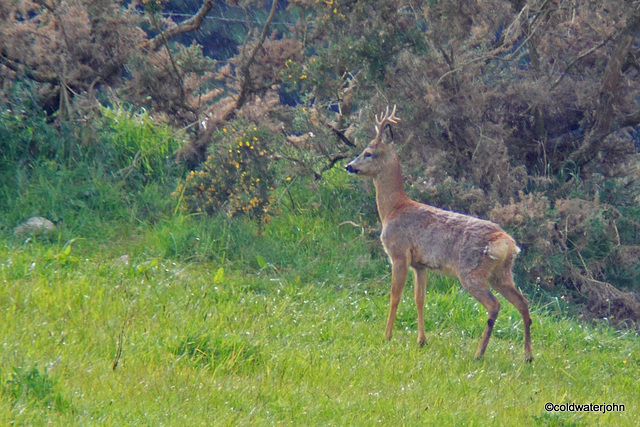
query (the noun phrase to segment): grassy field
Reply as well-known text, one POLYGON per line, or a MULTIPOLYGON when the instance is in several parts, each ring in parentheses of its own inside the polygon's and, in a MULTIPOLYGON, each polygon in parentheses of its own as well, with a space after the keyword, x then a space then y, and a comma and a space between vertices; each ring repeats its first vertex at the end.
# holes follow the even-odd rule
POLYGON ((376 223, 358 209, 347 210, 347 201, 322 189, 280 198, 280 211, 258 236, 256 226, 245 219, 205 218, 166 215, 152 223, 121 213, 102 223, 98 215, 76 213, 78 221, 65 220, 52 235, 17 239, 6 226, 0 242, 0 424, 39 425, 359 425, 636 425, 640 406, 640 342, 636 333, 582 322, 567 316, 562 302, 551 304, 528 293, 532 303, 534 363, 523 364, 521 317, 505 300, 484 360, 473 361, 473 354, 486 320, 485 310, 454 281, 432 276, 426 302, 427 345, 421 348, 416 343, 416 319, 410 281, 401 304, 392 341, 383 340, 390 274, 375 233, 376 223), (624 412, 557 412, 544 410, 546 404, 624 404, 624 412), (341 223, 356 218, 364 228, 341 223))

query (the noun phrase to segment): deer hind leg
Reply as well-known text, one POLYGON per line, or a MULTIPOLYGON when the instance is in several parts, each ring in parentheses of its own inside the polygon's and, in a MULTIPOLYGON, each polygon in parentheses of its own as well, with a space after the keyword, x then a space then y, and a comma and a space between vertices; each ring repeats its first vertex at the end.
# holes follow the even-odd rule
POLYGON ((464 288, 486 308, 488 315, 488 320, 478 347, 474 357, 476 359, 481 359, 485 352, 489 340, 491 336, 494 324, 500 309, 500 303, 488 288, 485 282, 476 278, 463 277, 459 278, 464 288))
POLYGON ((390 306, 385 333, 385 339, 390 340, 392 336, 393 325, 396 315, 397 310, 406 280, 408 267, 406 257, 399 257, 395 258, 391 258, 392 268, 392 282, 390 300, 390 306))
POLYGON ((530 333, 531 319, 526 298, 518 291, 514 284, 511 272, 505 269, 502 274, 492 278, 491 284, 493 288, 501 294, 511 303, 516 307, 522 316, 524 328, 524 343, 525 361, 530 363, 533 359, 531 346, 530 333))
POLYGON ((424 322, 424 304, 426 287, 428 276, 427 269, 416 269, 414 271, 414 287, 415 301, 417 310, 418 334, 418 344, 421 346, 425 344, 426 340, 424 322))

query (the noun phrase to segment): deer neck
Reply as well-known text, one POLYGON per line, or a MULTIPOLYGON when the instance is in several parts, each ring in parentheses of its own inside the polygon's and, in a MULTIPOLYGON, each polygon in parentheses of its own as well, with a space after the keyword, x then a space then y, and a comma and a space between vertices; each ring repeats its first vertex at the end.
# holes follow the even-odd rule
POLYGON ((393 211, 408 200, 404 188, 403 178, 400 163, 396 154, 394 152, 393 158, 390 162, 389 166, 380 171, 374 178, 374 185, 376 189, 376 199, 379 216, 383 224, 388 220, 393 211))

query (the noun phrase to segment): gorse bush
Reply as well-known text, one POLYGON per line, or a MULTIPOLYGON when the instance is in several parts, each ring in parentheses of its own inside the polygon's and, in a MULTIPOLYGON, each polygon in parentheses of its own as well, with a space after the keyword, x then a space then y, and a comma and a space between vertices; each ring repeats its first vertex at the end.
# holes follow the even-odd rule
POLYGON ((247 215, 261 223, 269 219, 269 206, 273 198, 273 193, 276 177, 272 155, 275 136, 267 130, 245 122, 239 121, 220 130, 213 135, 214 142, 206 160, 199 170, 191 171, 173 194, 184 212, 213 214, 223 212, 230 216, 241 214, 247 215))
POLYGON ((620 231, 639 227, 631 218, 625 218, 617 208, 599 200, 597 193, 592 200, 577 197, 559 198, 551 202, 548 197, 540 193, 520 194, 519 200, 492 209, 489 216, 509 230, 524 249, 515 267, 517 275, 529 283, 540 285, 548 289, 563 288, 587 295, 591 311, 615 321, 640 317, 640 303, 633 294, 618 291, 605 281, 610 280, 620 287, 636 291, 640 274, 639 248, 633 237, 627 236, 623 241, 620 231))

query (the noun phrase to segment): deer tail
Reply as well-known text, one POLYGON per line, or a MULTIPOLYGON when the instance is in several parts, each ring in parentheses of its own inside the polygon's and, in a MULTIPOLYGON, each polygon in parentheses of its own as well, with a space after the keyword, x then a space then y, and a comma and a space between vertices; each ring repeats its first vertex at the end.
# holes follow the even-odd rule
POLYGON ((513 238, 504 232, 494 233, 492 241, 485 247, 485 253, 492 259, 501 260, 505 261, 513 258, 522 251, 517 245, 513 238))

